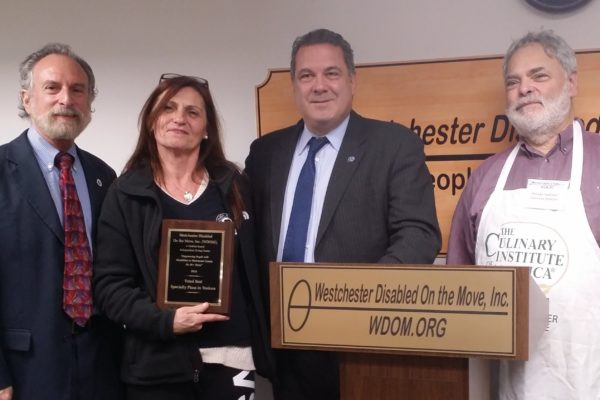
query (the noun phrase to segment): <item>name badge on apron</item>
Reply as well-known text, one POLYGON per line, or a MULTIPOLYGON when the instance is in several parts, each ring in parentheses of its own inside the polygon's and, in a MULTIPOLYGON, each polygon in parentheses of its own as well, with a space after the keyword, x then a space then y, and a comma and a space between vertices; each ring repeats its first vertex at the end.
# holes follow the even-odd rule
POLYGON ((566 204, 569 185, 569 181, 548 180, 528 179, 528 184, 526 189, 525 202, 524 206, 527 208, 545 210, 564 210, 566 204))

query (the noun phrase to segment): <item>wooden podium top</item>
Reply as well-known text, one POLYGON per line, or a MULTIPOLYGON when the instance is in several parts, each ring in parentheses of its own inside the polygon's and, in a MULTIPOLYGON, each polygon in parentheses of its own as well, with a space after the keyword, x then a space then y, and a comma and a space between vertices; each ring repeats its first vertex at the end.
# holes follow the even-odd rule
POLYGON ((347 352, 368 352, 433 355, 438 356, 499 358, 527 360, 530 344, 543 331, 547 317, 547 302, 525 267, 492 267, 417 265, 272 263, 270 268, 271 318, 272 346, 279 348, 314 349, 347 352))

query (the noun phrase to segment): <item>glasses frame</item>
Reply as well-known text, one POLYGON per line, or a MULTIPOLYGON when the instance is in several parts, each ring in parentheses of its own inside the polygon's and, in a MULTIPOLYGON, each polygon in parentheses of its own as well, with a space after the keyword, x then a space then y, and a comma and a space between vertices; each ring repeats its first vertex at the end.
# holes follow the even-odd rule
POLYGON ((209 84, 207 80, 203 78, 195 76, 176 74, 178 73, 164 73, 160 75, 159 83, 165 80, 166 80, 185 77, 185 78, 189 78, 194 80, 201 84, 203 86, 207 88, 209 87, 209 84))

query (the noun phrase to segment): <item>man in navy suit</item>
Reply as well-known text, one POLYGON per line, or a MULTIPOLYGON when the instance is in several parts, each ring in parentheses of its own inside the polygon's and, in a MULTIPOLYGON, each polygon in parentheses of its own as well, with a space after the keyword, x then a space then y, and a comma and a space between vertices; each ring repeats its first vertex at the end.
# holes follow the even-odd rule
POLYGON ((58 152, 68 152, 74 159, 72 173, 83 214, 88 242, 93 245, 95 222, 108 187, 115 177, 114 171, 100 159, 78 148, 73 142, 91 120, 91 105, 96 92, 94 75, 88 63, 73 53, 68 45, 50 44, 28 56, 21 65, 21 116, 31 119, 31 127, 11 142, 0 147, 0 400, 33 400, 46 399, 61 400, 120 399, 121 391, 118 376, 118 330, 94 312, 83 326, 74 322, 63 310, 64 231, 63 226, 63 208, 59 185, 59 173, 54 160, 58 152))
MULTIPOLYGON (((267 276, 269 261, 331 262, 352 263, 433 263, 440 246, 440 235, 435 209, 431 177, 425 164, 423 145, 416 135, 398 124, 364 118, 351 110, 356 84, 352 47, 340 35, 325 29, 318 29, 297 38, 292 48, 291 75, 296 105, 302 117, 298 124, 264 136, 253 143, 246 164, 246 171, 252 183, 257 230, 259 260, 267 276), (305 173, 308 154, 314 154, 313 174, 305 173), (297 229, 301 222, 308 215, 308 229, 297 229), (326 138, 323 147, 313 147, 311 143, 318 142, 326 138), (300 213, 298 204, 306 209, 300 213), (305 179, 309 174, 313 183, 305 179)), ((276 352, 277 365, 273 391, 278 400, 315 399, 332 400, 339 398, 338 362, 335 353, 310 351, 282 350, 276 352)), ((265 276, 263 291, 268 294, 267 280, 265 276)))

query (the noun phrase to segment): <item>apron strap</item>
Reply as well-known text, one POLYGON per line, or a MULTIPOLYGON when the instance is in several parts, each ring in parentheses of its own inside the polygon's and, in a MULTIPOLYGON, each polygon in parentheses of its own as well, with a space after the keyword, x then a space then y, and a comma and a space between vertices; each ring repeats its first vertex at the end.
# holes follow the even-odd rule
POLYGON ((579 192, 581 187, 582 174, 583 164, 583 156, 582 131, 580 123, 576 120, 573 123, 573 143, 572 158, 571 175, 569 189, 573 191, 579 192))
POLYGON ((521 143, 520 141, 513 149, 506 160, 504 164, 494 190, 494 192, 504 190, 504 187, 513 164, 520 149, 521 143))

